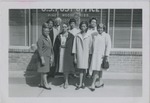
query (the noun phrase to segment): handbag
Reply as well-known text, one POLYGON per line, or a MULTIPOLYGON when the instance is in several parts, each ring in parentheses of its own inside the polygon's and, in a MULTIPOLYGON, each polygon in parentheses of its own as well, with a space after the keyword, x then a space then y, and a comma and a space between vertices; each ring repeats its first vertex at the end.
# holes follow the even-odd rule
POLYGON ((109 67, 109 63, 107 59, 107 56, 104 56, 102 61, 101 68, 107 70, 109 67))

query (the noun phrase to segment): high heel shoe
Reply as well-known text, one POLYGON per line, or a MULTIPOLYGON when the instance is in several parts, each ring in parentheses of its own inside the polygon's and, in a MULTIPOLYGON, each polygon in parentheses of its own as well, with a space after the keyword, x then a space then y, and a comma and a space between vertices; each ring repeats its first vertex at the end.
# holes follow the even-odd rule
POLYGON ((66 89, 68 88, 68 83, 67 85, 65 84, 64 84, 63 88, 66 89))
POLYGON ((85 89, 85 85, 83 83, 81 87, 83 89, 85 89))
POLYGON ((43 88, 43 85, 39 84, 38 85, 39 88, 43 88))
POLYGON ((74 89, 77 90, 78 90, 82 88, 83 89, 85 89, 85 85, 83 84, 82 86, 78 86, 74 89))
POLYGON ((89 88, 92 92, 95 91, 95 88, 91 88, 93 87, 91 85, 89 88))
POLYGON ((99 88, 104 87, 104 83, 99 86, 95 86, 95 88, 99 88))
POLYGON ((95 91, 95 88, 93 88, 89 87, 89 88, 92 92, 95 91))
POLYGON ((43 86, 44 89, 51 90, 51 88, 49 87, 43 86))

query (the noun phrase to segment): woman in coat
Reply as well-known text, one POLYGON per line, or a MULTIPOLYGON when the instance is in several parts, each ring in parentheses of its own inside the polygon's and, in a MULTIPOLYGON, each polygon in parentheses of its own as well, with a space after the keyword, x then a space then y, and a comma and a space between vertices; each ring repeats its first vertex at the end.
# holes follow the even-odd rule
POLYGON ((110 35, 103 31, 105 31, 105 26, 103 24, 99 24, 97 27, 98 34, 97 32, 97 34, 93 33, 95 34, 92 34, 93 41, 92 50, 92 57, 91 61, 90 70, 91 72, 90 73, 91 75, 93 71, 93 79, 91 87, 90 86, 91 91, 94 91, 95 89, 96 88, 94 87, 99 88, 104 86, 104 84, 102 80, 102 70, 101 66, 103 58, 104 58, 105 56, 107 61, 110 53, 111 46, 111 42, 110 35), (98 80, 99 84, 100 85, 95 85, 97 80, 98 80))
POLYGON ((38 70, 37 70, 40 74, 41 72, 41 81, 39 85, 39 87, 43 87, 43 88, 51 90, 51 88, 48 83, 47 78, 47 74, 50 70, 50 68, 53 62, 54 58, 53 49, 51 40, 49 36, 49 29, 47 23, 44 23, 42 26, 42 34, 38 40, 37 45, 38 48, 37 49, 39 55, 38 66, 38 70))
POLYGON ((62 28, 62 33, 59 34, 56 38, 54 46, 55 57, 56 71, 64 74, 64 76, 65 82, 63 86, 65 89, 68 88, 69 83, 68 82, 68 76, 70 73, 74 73, 75 70, 74 67, 73 59, 72 48, 74 37, 71 33, 68 32, 68 25, 67 23, 63 23, 62 28))
POLYGON ((91 50, 92 40, 91 36, 87 34, 88 27, 88 23, 83 21, 84 22, 81 22, 79 27, 81 31, 81 32, 77 34, 74 41, 72 53, 74 53, 74 61, 77 66, 78 69, 80 74, 80 80, 79 85, 74 89, 79 90, 80 88, 84 88, 85 87, 84 82, 86 70, 88 69, 89 65, 89 55, 91 54, 91 50))

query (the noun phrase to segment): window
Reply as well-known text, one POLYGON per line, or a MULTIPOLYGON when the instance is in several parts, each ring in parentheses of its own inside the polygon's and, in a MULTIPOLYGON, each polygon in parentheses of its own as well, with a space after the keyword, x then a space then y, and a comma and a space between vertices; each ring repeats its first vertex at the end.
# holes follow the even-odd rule
POLYGON ((115 16, 115 25, 114 38, 115 36, 114 41, 114 48, 130 48, 130 38, 131 22, 131 10, 122 10, 116 9, 115 16))
POLYGON ((133 21, 132 36, 132 48, 142 48, 142 10, 140 9, 137 9, 133 10, 133 21))
POLYGON ((109 24, 110 22, 109 29, 109 33, 111 37, 112 43, 112 47, 115 48, 142 48, 142 9, 111 9, 110 12, 110 17, 109 24))
POLYGON ((28 13, 29 11, 25 9, 10 9, 9 12, 9 27, 10 25, 9 31, 10 35, 9 39, 10 43, 10 46, 28 46, 29 44, 29 35, 28 31, 29 33, 28 29, 29 31, 28 26, 28 21, 29 23, 28 18, 28 13))
POLYGON ((50 18, 54 19, 58 16, 61 18, 63 22, 68 22, 70 18, 75 17, 75 13, 79 14, 80 15, 76 17, 78 21, 78 26, 80 21, 89 21, 89 19, 93 17, 97 18, 97 23, 101 22, 106 25, 106 29, 109 34, 110 34, 112 42, 112 48, 125 48, 129 49, 136 48, 142 48, 142 9, 92 9, 29 9, 10 9, 9 12, 9 29, 10 37, 9 35, 10 46, 31 46, 31 44, 36 44, 38 38, 41 34, 42 24, 48 20, 50 18))
POLYGON ((112 43, 110 44, 112 44, 111 47, 114 48, 114 22, 113 22, 115 18, 113 17, 115 17, 114 14, 115 13, 113 9, 111 9, 110 12, 109 16, 110 14, 109 23, 109 35, 110 33, 112 43))

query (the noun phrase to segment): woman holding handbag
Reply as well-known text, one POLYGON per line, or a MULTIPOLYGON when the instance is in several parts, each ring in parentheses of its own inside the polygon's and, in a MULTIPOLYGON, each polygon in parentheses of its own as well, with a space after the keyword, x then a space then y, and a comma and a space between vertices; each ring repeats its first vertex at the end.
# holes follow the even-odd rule
POLYGON ((92 55, 90 69, 90 74, 94 73, 93 74, 93 79, 92 84, 90 88, 91 91, 93 91, 96 89, 94 88, 99 88, 104 86, 104 84, 102 80, 103 67, 102 69, 102 67, 106 65, 102 65, 104 59, 106 61, 104 62, 109 62, 109 59, 108 59, 110 52, 111 46, 111 42, 110 35, 105 32, 106 28, 105 25, 101 24, 100 23, 97 27, 98 34, 97 32, 97 34, 93 33, 95 34, 92 34, 93 41, 92 50, 92 55))

